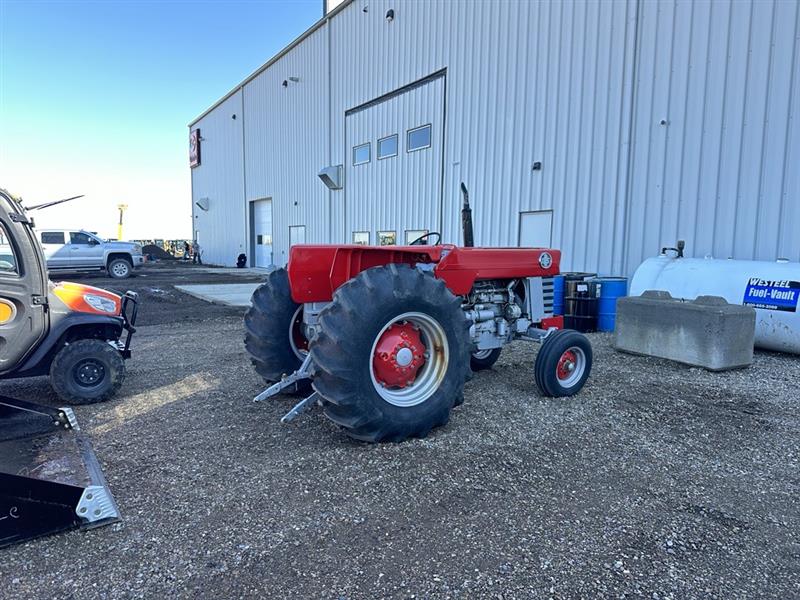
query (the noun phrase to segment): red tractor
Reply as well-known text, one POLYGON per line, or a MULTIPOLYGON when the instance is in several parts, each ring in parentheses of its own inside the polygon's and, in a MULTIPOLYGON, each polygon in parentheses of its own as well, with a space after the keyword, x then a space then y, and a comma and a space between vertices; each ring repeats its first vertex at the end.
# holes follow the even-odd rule
POLYGON ((408 246, 293 245, 287 269, 274 270, 253 294, 252 305, 245 315, 246 346, 256 370, 271 386, 254 399, 260 401, 282 392, 311 393, 281 420, 287 422, 319 402, 325 414, 351 437, 368 442, 400 441, 410 437, 423 437, 448 421, 451 409, 463 402, 463 387, 473 372, 492 367, 505 344, 517 339, 542 342, 534 367, 536 384, 544 395, 556 397, 575 395, 588 379, 592 364, 592 348, 586 336, 563 328, 563 317, 552 315, 553 277, 559 273, 560 251, 544 248, 471 248, 472 226, 465 192, 464 235, 467 247, 429 243, 439 233, 430 233, 408 246))

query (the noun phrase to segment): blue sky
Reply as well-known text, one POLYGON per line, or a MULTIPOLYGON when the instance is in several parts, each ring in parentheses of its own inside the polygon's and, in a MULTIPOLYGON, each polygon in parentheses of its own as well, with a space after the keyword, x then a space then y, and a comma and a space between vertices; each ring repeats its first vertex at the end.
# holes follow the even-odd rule
POLYGON ((0 186, 23 197, 27 204, 84 193, 86 198, 34 214, 40 226, 84 227, 110 237, 115 234, 116 204, 127 203, 125 238, 189 236, 191 230, 187 124, 322 16, 322 0, 180 1, 176 0, 76 1, 0 0, 0 186))

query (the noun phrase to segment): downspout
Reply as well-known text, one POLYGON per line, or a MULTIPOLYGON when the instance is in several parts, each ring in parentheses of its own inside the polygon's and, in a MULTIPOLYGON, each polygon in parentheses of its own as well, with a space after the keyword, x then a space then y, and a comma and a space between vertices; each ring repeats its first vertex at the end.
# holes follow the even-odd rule
POLYGON ((244 85, 239 88, 241 99, 241 112, 242 144, 242 158, 243 192, 244 230, 244 242, 243 246, 250 258, 250 266, 252 266, 252 262, 254 258, 254 246, 251 252, 250 227, 250 215, 248 198, 246 188, 246 147, 245 138, 246 134, 245 119, 244 92, 244 85))
POLYGON ((635 113, 637 94, 637 65, 639 61, 639 28, 640 6, 641 0, 635 0, 633 43, 633 64, 631 70, 631 90, 628 129, 627 160, 627 168, 625 188, 623 196, 622 214, 623 222, 622 228, 623 234, 621 242, 622 246, 620 265, 620 274, 628 274, 628 258, 629 228, 630 224, 629 217, 630 196, 632 185, 633 147, 635 124, 635 113))

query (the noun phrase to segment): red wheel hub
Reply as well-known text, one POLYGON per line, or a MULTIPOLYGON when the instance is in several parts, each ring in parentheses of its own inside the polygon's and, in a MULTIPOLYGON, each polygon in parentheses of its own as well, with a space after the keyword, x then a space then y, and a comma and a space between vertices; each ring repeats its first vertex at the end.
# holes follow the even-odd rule
POLYGON ((576 368, 578 360, 576 353, 572 350, 568 350, 563 353, 559 360, 557 367, 557 378, 560 380, 567 380, 572 375, 576 368))
POLYGON ((419 370, 425 363, 425 356, 426 348, 420 336, 419 330, 411 324, 406 322, 393 324, 382 334, 375 347, 372 364, 375 378, 380 384, 387 387, 404 388, 414 383, 419 370))
POLYGON ((292 325, 292 336, 295 347, 302 352, 308 352, 309 343, 302 331, 302 324, 303 316, 302 311, 299 311, 292 325))

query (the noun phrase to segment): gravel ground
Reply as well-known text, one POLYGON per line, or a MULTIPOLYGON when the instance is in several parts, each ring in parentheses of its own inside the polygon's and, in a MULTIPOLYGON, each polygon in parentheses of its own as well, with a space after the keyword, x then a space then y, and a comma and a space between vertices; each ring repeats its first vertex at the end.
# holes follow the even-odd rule
MULTIPOLYGON (((147 323, 136 336, 123 394, 109 404, 76 409, 83 431, 90 436, 123 515, 123 522, 94 531, 66 533, 0 551, 0 596, 8 598, 159 598, 163 597, 400 598, 563 598, 586 597, 707 598, 800 597, 800 434, 798 407, 799 358, 759 352, 751 369, 715 374, 649 358, 620 355, 611 349, 609 335, 592 334, 596 365, 585 390, 574 399, 539 398, 533 380, 534 345, 515 344, 506 349, 493 370, 477 374, 467 386, 464 405, 454 411, 450 423, 424 439, 398 444, 366 445, 350 441, 317 411, 287 426, 278 420, 293 404, 288 396, 256 406, 249 401, 263 387, 243 352, 241 312, 177 296, 178 301, 146 304, 147 323)), ((0 393, 55 403, 45 379, 0 383, 0 393)), ((166 282, 180 277, 171 266, 130 282, 149 287, 161 277, 168 295, 176 294, 166 282)))

